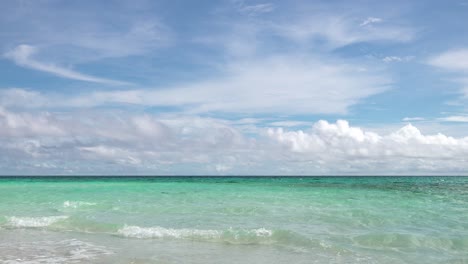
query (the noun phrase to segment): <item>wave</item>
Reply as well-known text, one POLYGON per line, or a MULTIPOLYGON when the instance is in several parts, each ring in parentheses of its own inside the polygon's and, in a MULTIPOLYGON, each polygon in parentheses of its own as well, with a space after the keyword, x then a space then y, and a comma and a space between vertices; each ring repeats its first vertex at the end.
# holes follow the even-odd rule
POLYGON ((56 231, 70 231, 86 233, 106 234, 129 238, 142 239, 178 239, 231 244, 276 244, 298 246, 302 247, 315 246, 324 247, 317 241, 306 237, 300 234, 286 230, 273 230, 264 228, 250 229, 240 229, 230 228, 222 230, 208 229, 199 229, 183 228, 179 229, 156 226, 152 227, 143 227, 132 225, 123 225, 97 222, 87 219, 74 216, 17 217, 14 216, 10 217, 5 217, 6 221, 0 225, 7 228, 44 228, 56 231))
POLYGON ((73 208, 75 209, 81 207, 94 206, 98 204, 90 202, 76 201, 68 201, 68 200, 64 202, 63 205, 64 208, 73 208))
POLYGON ((216 230, 190 229, 186 228, 180 229, 174 229, 155 226, 157 227, 150 227, 128 226, 118 229, 117 233, 122 236, 130 238, 149 239, 162 239, 166 238, 175 239, 185 239, 210 242, 219 242, 231 244, 273 244, 277 243, 286 244, 309 244, 313 241, 292 232, 283 230, 271 230, 263 228, 253 229, 236 229, 230 228, 226 230, 216 230))
POLYGON ((193 238, 197 237, 212 238, 216 238, 220 235, 218 231, 214 230, 209 230, 187 229, 169 229, 161 227, 151 227, 127 226, 123 227, 116 232, 126 237, 139 238, 193 238))
POLYGON ((58 216, 36 217, 18 217, 12 216, 14 217, 7 217, 7 226, 16 227, 46 227, 51 225, 62 220, 64 220, 68 218, 68 216, 58 216))

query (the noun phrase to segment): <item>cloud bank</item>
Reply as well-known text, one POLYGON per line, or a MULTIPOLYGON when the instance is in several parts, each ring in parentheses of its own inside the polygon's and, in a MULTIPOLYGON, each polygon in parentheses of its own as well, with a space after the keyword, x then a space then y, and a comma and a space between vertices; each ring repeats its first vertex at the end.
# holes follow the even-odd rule
POLYGON ((0 149, 3 174, 53 173, 60 174, 182 174, 189 172, 200 174, 320 174, 438 174, 443 173, 458 174, 468 171, 468 137, 456 138, 441 134, 425 135, 411 124, 389 134, 379 134, 357 127, 350 126, 347 121, 339 120, 335 123, 319 120, 308 130, 288 130, 282 127, 267 127, 257 124, 247 134, 241 122, 191 116, 163 116, 144 114, 114 112, 56 113, 43 112, 35 113, 16 111, 0 108, 0 149))

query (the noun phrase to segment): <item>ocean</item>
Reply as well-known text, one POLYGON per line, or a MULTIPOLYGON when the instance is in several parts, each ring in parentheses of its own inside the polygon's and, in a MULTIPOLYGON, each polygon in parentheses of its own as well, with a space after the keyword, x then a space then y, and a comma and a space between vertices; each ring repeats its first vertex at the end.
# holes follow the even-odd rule
POLYGON ((468 263, 468 177, 2 177, 0 181, 0 263, 276 263, 468 263))

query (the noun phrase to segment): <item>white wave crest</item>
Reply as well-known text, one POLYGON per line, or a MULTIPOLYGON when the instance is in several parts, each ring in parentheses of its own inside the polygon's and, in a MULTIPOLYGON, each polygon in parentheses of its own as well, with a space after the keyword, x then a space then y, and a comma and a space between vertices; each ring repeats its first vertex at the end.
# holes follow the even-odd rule
POLYGON ((222 234, 216 230, 209 230, 187 229, 171 229, 160 227, 147 227, 147 228, 136 226, 125 226, 117 231, 118 233, 126 237, 139 238, 166 238, 164 237, 173 238, 189 238, 194 237, 215 238, 219 238, 222 234))
POLYGON ((268 242, 275 232, 264 228, 245 230, 236 230, 231 228, 227 230, 211 230, 189 229, 186 228, 182 229, 174 229, 159 227, 160 226, 152 227, 126 226, 118 230, 119 234, 125 237, 134 238, 163 238, 186 239, 193 239, 205 241, 214 241, 230 243, 257 243, 268 242))
POLYGON ((14 217, 7 217, 8 222, 7 225, 15 227, 45 227, 55 223, 61 220, 67 219, 69 217, 67 216, 59 216, 37 217, 16 217, 12 216, 14 217))
POLYGON ((68 201, 68 200, 64 202, 63 205, 64 208, 76 208, 86 206, 93 206, 97 204, 95 203, 79 201, 68 201))

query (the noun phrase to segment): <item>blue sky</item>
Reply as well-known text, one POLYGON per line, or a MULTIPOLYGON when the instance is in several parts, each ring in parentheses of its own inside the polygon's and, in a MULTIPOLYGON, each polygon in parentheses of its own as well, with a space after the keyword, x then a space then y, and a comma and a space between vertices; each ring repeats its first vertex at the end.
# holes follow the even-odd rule
POLYGON ((228 0, 220 1, 3 1, 0 13, 0 142, 0 174, 389 174, 467 174, 468 148, 468 33, 468 2, 464 1, 255 1, 228 0))

